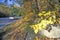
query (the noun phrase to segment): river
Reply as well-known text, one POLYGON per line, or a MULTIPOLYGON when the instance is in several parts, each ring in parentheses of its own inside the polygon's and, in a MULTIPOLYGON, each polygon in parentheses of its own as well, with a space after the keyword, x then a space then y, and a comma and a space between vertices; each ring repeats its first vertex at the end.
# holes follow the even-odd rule
POLYGON ((15 20, 10 19, 7 17, 5 18, 0 18, 0 29, 1 29, 7 25, 12 23, 13 22, 17 21, 19 19, 13 19, 15 20))

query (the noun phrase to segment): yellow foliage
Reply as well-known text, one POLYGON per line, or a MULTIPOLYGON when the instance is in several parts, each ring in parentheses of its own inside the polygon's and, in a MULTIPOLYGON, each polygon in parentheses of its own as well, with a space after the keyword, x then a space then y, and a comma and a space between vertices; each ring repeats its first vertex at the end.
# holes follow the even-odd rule
POLYGON ((41 20, 41 22, 38 23, 38 24, 31 25, 31 27, 34 31, 37 34, 39 30, 46 29, 47 25, 49 25, 49 24, 54 24, 56 22, 56 17, 54 12, 50 12, 49 10, 47 13, 44 11, 43 12, 38 14, 38 16, 40 16, 41 18, 40 19, 42 18, 43 20, 41 20), (48 21, 46 17, 48 17, 48 21), (45 17, 44 19, 43 17, 45 17), (42 17, 43 16, 43 17, 42 17))

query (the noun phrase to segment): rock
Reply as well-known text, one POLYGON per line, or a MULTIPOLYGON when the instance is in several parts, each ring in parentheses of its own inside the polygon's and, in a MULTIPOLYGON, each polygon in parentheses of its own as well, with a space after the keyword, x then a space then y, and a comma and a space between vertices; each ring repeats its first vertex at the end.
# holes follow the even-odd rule
POLYGON ((40 32, 40 34, 49 38, 60 38, 60 28, 54 26, 54 28, 52 25, 52 31, 51 29, 49 33, 48 30, 42 29, 40 32))

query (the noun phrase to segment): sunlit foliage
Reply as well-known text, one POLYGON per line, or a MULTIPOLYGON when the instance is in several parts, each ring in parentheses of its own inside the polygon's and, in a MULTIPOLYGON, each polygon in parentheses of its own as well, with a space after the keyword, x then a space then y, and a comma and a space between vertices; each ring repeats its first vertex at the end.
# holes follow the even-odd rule
POLYGON ((47 11, 49 12, 43 11, 37 15, 40 17, 40 18, 38 22, 38 24, 31 25, 31 28, 33 28, 35 33, 38 33, 39 30, 46 29, 47 25, 54 24, 56 21, 56 16, 55 12, 47 11))
POLYGON ((10 8, 9 8, 5 5, 0 5, 0 12, 1 12, 6 15, 10 15, 11 11, 10 12, 10 8))

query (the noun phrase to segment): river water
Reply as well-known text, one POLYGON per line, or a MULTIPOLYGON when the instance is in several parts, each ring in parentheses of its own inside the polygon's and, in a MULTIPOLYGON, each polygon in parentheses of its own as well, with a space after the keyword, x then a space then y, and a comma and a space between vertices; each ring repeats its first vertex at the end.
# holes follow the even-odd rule
POLYGON ((12 20, 7 17, 5 18, 0 18, 0 29, 1 29, 7 25, 12 23, 13 22, 14 22, 19 19, 12 20))

